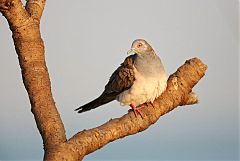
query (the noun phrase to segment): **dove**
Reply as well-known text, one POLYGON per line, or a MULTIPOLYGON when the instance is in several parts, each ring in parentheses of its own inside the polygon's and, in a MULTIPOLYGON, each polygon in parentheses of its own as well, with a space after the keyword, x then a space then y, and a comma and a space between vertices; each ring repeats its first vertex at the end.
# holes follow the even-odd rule
POLYGON ((129 105, 133 110, 135 115, 140 114, 138 106, 144 103, 148 102, 153 103, 153 101, 163 93, 166 88, 167 84, 167 76, 163 65, 160 58, 155 52, 148 42, 142 39, 134 40, 128 54, 130 54, 118 68, 114 71, 106 85, 104 90, 100 96, 92 101, 74 110, 80 113, 85 112, 98 107, 115 100, 119 101, 122 106, 129 105))

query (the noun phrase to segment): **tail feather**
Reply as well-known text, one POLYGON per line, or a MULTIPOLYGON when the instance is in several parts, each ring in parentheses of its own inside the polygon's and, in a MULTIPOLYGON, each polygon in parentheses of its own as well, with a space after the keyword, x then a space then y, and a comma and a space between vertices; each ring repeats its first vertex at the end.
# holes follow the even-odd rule
POLYGON ((113 98, 107 98, 102 95, 101 96, 90 102, 74 110, 77 111, 79 112, 77 113, 80 113, 88 111, 92 109, 94 109, 111 101, 115 99, 113 98))

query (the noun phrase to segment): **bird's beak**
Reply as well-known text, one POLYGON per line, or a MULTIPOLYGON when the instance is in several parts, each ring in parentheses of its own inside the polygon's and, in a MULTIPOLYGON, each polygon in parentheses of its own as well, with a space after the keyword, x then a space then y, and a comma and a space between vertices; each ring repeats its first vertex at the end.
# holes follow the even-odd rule
POLYGON ((134 49, 132 48, 127 52, 128 56, 130 54, 135 54, 136 53, 134 49))

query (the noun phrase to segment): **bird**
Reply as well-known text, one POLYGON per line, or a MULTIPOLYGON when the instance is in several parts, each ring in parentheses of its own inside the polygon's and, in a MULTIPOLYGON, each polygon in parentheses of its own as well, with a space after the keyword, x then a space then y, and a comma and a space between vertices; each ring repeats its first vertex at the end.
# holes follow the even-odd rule
POLYGON ((80 113, 85 112, 98 107, 115 100, 119 101, 121 106, 130 106, 136 116, 139 114, 141 115, 139 105, 148 102, 152 103, 158 97, 165 91, 167 84, 167 75, 164 68, 160 58, 151 46, 146 40, 142 39, 137 39, 133 41, 130 50, 126 53, 131 54, 126 57, 123 63, 114 71, 105 87, 105 88, 101 95, 92 101, 74 110, 80 113))

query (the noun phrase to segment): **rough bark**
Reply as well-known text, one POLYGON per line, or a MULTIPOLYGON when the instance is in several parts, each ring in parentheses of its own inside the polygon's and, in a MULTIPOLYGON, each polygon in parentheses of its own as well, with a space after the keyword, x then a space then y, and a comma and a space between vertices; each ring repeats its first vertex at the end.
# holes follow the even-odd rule
POLYGON ((0 0, 0 11, 7 19, 11 30, 22 73, 23 82, 28 93, 31 105, 31 109, 35 119, 38 128, 43 140, 45 153, 44 160, 49 161, 61 160, 72 161, 82 160, 85 155, 95 151, 110 142, 126 136, 135 134, 146 129, 157 121, 159 117, 169 112, 178 106, 193 104, 197 103, 198 101, 196 94, 192 92, 193 86, 204 76, 207 66, 201 62, 199 58, 194 58, 187 61, 173 74, 168 78, 168 86, 165 92, 160 97, 155 100, 153 104, 147 103, 142 105, 141 113, 143 117, 135 117, 134 113, 130 111, 120 118, 112 119, 100 126, 92 129, 82 131, 76 134, 68 140, 66 138, 64 126, 56 107, 51 91, 51 85, 44 55, 44 44, 40 34, 40 19, 44 8, 45 2, 44 0, 28 0, 26 4, 25 8, 20 0, 0 0))
POLYGON ((39 26, 41 14, 44 7, 45 1, 37 0, 29 0, 26 6, 27 10, 23 7, 21 0, 0 0, 0 10, 5 17, 8 21, 12 34, 21 69, 23 81, 26 89, 28 93, 31 104, 31 110, 34 115, 37 126, 43 138, 44 148, 49 148, 65 141, 66 141, 66 137, 64 127, 59 114, 57 110, 52 96, 49 76, 45 61, 44 52, 44 44, 40 34, 40 30, 39 26))

